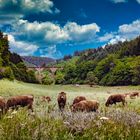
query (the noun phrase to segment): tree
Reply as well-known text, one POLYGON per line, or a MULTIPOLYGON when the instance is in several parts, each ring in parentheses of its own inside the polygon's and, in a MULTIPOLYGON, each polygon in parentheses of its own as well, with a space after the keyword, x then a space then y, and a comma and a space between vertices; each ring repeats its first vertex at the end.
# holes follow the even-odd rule
POLYGON ((114 68, 116 61, 115 57, 113 56, 115 55, 109 55, 107 58, 103 59, 100 61, 99 62, 97 65, 96 70, 95 68, 95 73, 96 75, 99 80, 99 81, 108 73, 114 68))
POLYGON ((63 84, 64 80, 64 73, 60 71, 57 71, 55 77, 55 84, 63 84))
POLYGON ((94 85, 98 83, 98 79, 95 75, 94 72, 91 71, 87 73, 87 78, 86 79, 87 83, 91 86, 94 85))
POLYGON ((46 71, 44 74, 44 78, 42 80, 42 84, 49 85, 53 84, 54 82, 54 80, 52 76, 49 72, 46 71))

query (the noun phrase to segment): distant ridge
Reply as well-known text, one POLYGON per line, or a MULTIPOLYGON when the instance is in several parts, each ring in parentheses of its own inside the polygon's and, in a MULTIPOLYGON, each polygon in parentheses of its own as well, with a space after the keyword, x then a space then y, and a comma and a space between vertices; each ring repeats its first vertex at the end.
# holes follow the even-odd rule
POLYGON ((24 61, 26 66, 29 67, 37 67, 35 66, 39 67, 43 65, 44 63, 46 66, 49 65, 50 63, 54 63, 55 61, 55 59, 50 58, 46 57, 42 57, 30 56, 21 56, 22 60, 24 61))

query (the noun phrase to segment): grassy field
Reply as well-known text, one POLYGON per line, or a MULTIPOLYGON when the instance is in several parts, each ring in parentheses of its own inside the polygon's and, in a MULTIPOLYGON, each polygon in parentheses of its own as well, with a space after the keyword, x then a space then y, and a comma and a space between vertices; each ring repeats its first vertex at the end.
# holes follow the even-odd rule
POLYGON ((97 86, 93 87, 85 86, 87 85, 77 87, 73 85, 64 85, 66 86, 58 85, 52 85, 48 86, 44 85, 29 84, 15 81, 16 82, 12 82, 7 80, 0 80, 0 96, 7 98, 14 95, 33 94, 35 98, 34 107, 34 113, 29 112, 25 109, 20 109, 14 112, 10 110, 6 115, 1 116, 0 123, 0 140, 21 140, 28 140, 33 139, 48 140, 76 140, 80 139, 85 140, 109 140, 107 139, 114 140, 126 139, 133 140, 133 139, 140 140, 140 97, 135 99, 131 99, 127 98, 127 104, 124 108, 121 104, 107 108, 104 105, 106 100, 110 94, 121 93, 126 93, 134 91, 140 91, 140 86, 135 86, 113 87, 101 87, 97 86), (73 113, 69 110, 69 106, 74 98, 79 95, 83 95, 88 99, 95 99, 99 101, 100 105, 99 112, 97 113, 92 112, 92 113, 81 112, 73 113), (59 112, 57 104, 57 97, 59 92, 63 91, 67 93, 67 107, 63 113, 59 112), (41 102, 41 97, 42 95, 50 96, 52 100, 50 104, 41 102), (106 117, 108 118, 101 118, 106 117))

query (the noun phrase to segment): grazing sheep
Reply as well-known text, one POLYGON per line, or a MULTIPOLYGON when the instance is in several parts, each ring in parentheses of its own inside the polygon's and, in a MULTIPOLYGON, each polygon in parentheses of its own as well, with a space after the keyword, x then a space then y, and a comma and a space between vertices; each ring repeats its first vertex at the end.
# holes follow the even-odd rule
POLYGON ((32 107, 34 99, 34 96, 30 95, 22 95, 20 96, 16 96, 12 97, 7 100, 7 109, 11 108, 16 109, 14 108, 18 108, 18 106, 23 107, 27 106, 29 110, 30 108, 33 112, 33 107, 32 107))
POLYGON ((139 96, 139 93, 138 92, 134 92, 130 94, 130 98, 132 99, 139 96))
POLYGON ((125 93, 124 96, 127 97, 131 94, 129 93, 125 93))
POLYGON ((81 101, 73 105, 72 106, 72 111, 74 112, 79 111, 83 111, 81 112, 86 111, 86 112, 95 111, 96 112, 98 110, 99 106, 99 102, 95 100, 84 100, 82 101, 81 101))
POLYGON ((64 92, 60 92, 57 99, 59 108, 62 112, 65 107, 66 103, 66 93, 64 92))
POLYGON ((51 100, 52 99, 48 96, 42 96, 42 101, 45 102, 47 101, 49 103, 51 100))
POLYGON ((122 102, 123 105, 125 105, 125 95, 121 94, 113 94, 115 95, 110 95, 105 104, 108 108, 109 105, 116 104, 118 102, 122 102))
POLYGON ((2 112, 2 115, 6 110, 6 103, 3 97, 0 97, 0 107, 1 111, 0 112, 2 112))
POLYGON ((83 100, 85 100, 87 99, 83 96, 78 96, 73 100, 73 104, 77 103, 83 100))

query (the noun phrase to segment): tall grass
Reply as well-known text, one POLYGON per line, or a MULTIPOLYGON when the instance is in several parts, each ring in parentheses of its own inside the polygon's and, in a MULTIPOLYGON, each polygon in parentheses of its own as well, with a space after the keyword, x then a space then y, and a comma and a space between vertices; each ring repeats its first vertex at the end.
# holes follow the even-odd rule
POLYGON ((114 140, 127 139, 134 140, 139 140, 140 136, 140 115, 134 112, 122 110, 109 110, 105 113, 106 112, 98 113, 89 113, 83 112, 73 113, 69 111, 65 111, 62 113, 56 110, 50 111, 48 114, 47 110, 43 115, 40 116, 36 111, 34 115, 25 109, 20 109, 17 111, 10 111, 5 115, 1 117, 0 122, 0 139, 3 140, 34 140, 38 139, 43 140, 75 140, 79 139, 86 140, 84 139, 95 140, 106 140, 110 139, 114 140), (105 116, 110 119, 102 119, 102 116, 105 116))
POLYGON ((15 111, 9 110, 6 114, 1 116, 0 121, 0 140, 140 140, 140 99, 138 98, 132 100, 128 98, 127 106, 124 107, 120 104, 107 108, 104 105, 105 99, 109 96, 108 91, 112 93, 122 93, 134 91, 139 90, 139 87, 97 87, 91 88, 87 86, 74 87, 70 85, 68 86, 46 86, 30 84, 23 83, 17 82, 10 82, 6 80, 2 80, 0 83, 0 95, 1 95, 7 98, 12 95, 27 94, 32 94, 35 96, 34 109, 33 113, 25 108, 21 108, 15 111), (74 113, 70 111, 69 107, 74 97, 79 95, 83 95, 90 99, 98 99, 100 102, 100 108, 98 113, 92 112, 91 113, 81 112, 74 113), (60 91, 65 91, 67 94, 67 104, 66 108, 63 112, 59 112, 56 100, 57 96, 60 91), (41 95, 47 95, 51 96, 52 100, 49 104, 41 101, 41 95))

